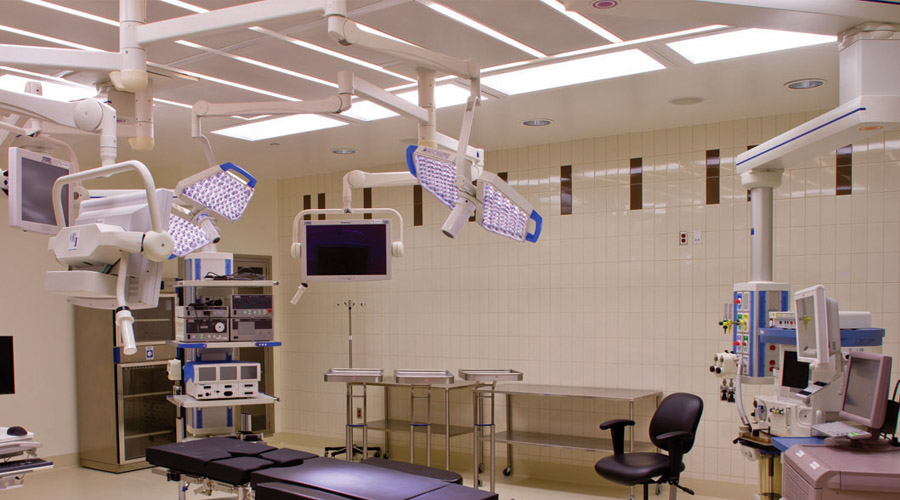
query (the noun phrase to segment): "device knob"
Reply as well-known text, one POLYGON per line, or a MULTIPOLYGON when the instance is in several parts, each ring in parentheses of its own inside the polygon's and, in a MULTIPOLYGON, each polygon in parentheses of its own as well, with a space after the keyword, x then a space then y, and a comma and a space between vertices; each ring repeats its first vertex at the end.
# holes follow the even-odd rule
POLYGON ((214 328, 218 333, 224 332, 224 331, 226 327, 225 323, 221 322, 216 322, 214 328))

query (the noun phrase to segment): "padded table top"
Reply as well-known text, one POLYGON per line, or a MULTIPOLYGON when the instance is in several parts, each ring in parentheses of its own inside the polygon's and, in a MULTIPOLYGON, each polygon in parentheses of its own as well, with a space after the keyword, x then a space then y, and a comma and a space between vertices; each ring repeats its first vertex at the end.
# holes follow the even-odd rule
POLYGON ((448 484, 440 480, 416 476, 405 473, 359 463, 326 458, 315 458, 293 467, 266 469, 252 473, 251 482, 254 487, 259 483, 272 482, 292 483, 303 486, 313 486, 317 489, 343 496, 363 500, 407 500, 440 488, 448 484))

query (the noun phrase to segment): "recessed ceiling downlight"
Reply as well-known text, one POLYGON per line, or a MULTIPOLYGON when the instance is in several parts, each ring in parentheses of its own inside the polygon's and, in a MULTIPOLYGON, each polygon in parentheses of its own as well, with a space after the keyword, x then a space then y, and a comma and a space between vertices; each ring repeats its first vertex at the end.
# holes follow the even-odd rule
POLYGON ((534 118, 532 119, 523 120, 522 124, 526 126, 533 127, 540 127, 550 125, 554 120, 543 118, 534 118))
POLYGON ((671 105, 685 106, 698 104, 704 101, 704 98, 697 96, 687 96, 685 97, 674 98, 668 101, 671 105))
POLYGON ((347 155, 354 154, 358 151, 357 150, 352 148, 336 148, 332 150, 332 153, 342 155, 347 155))
POLYGON ((795 90, 804 90, 816 88, 824 85, 825 81, 824 79, 814 78, 809 78, 805 79, 800 79, 788 82, 785 85, 787 88, 795 90))

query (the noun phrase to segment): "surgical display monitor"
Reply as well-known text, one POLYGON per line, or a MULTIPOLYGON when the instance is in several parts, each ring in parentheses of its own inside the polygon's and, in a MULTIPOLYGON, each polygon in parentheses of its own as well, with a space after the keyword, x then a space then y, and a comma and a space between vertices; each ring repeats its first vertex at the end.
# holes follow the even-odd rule
MULTIPOLYGON (((52 202, 52 186, 58 178, 70 173, 70 163, 49 156, 19 148, 9 148, 9 226, 31 232, 54 235, 59 232, 52 202)), ((64 186, 61 191, 61 198, 64 202, 64 212, 67 223, 71 206, 68 186, 64 186)))
POLYGON ((825 296, 825 289, 821 284, 794 293, 796 316, 796 337, 797 357, 798 361, 823 365, 830 363, 831 354, 839 352, 840 348, 840 336, 838 302, 834 299, 825 296))
POLYGON ((781 375, 780 386, 794 389, 805 389, 809 384, 809 363, 801 362, 797 360, 797 353, 794 351, 785 350, 783 354, 781 366, 781 375))
POLYGON ((304 256, 301 260, 301 273, 303 281, 370 281, 391 279, 391 229, 390 220, 338 220, 336 221, 303 221, 301 227, 301 246, 304 256))
POLYGON ((843 393, 842 404, 839 417, 862 424, 872 429, 880 429, 884 422, 887 404, 892 362, 891 357, 873 353, 850 351, 843 393))

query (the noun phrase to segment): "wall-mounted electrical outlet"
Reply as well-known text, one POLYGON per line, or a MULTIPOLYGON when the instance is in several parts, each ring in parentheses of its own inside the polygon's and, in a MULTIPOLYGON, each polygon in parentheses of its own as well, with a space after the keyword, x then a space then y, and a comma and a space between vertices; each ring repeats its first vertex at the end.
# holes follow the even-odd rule
POLYGON ((679 233, 679 245, 687 245, 688 243, 688 235, 686 231, 683 231, 679 233))
POLYGON ((696 229, 693 233, 693 244, 696 245, 702 245, 702 231, 696 229))

